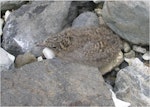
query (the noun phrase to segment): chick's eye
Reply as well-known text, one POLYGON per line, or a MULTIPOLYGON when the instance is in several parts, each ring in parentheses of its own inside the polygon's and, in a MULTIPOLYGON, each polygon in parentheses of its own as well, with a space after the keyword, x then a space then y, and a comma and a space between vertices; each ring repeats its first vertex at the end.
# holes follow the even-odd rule
POLYGON ((51 48, 56 49, 55 45, 54 47, 51 48))
POLYGON ((56 46, 53 44, 52 43, 50 47, 52 47, 50 48, 56 49, 56 46))

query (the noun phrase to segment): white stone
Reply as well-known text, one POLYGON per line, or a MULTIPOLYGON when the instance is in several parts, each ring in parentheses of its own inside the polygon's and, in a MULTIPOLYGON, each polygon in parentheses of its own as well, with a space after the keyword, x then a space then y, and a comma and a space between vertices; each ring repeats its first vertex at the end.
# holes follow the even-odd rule
POLYGON ((2 29, 4 21, 1 17, 0 19, 0 36, 1 36, 3 32, 2 33, 2 29))
POLYGON ((0 48, 0 66, 2 69, 0 69, 1 72, 4 68, 5 69, 9 69, 12 64, 14 63, 15 57, 14 56, 10 54, 2 48, 0 48))
POLYGON ((8 17, 11 13, 8 9, 5 13, 4 19, 6 23, 8 17))
POLYGON ((115 106, 116 107, 129 107, 131 104, 128 102, 123 101, 117 98, 114 92, 110 89, 110 91, 112 94, 112 98, 114 102, 115 106))
POLYGON ((39 56, 37 59, 37 61, 42 61, 43 60, 42 56, 39 56))
POLYGON ((49 59, 53 59, 55 56, 54 52, 50 49, 46 47, 46 48, 43 49, 43 53, 45 57, 45 58, 49 59))
POLYGON ((142 46, 133 45, 133 50, 139 53, 146 53, 146 49, 141 47, 142 46))
POLYGON ((116 67, 114 70, 118 72, 120 69, 119 67, 116 67))
POLYGON ((141 57, 145 60, 150 60, 150 52, 147 52, 141 57))

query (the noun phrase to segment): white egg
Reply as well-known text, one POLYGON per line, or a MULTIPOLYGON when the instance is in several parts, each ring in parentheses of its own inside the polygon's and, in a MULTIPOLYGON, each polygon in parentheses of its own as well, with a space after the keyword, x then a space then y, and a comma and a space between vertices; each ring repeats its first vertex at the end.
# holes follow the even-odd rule
POLYGON ((43 49, 43 53, 46 59, 53 59, 55 56, 54 52, 52 52, 54 51, 50 49, 46 47, 46 48, 43 49))

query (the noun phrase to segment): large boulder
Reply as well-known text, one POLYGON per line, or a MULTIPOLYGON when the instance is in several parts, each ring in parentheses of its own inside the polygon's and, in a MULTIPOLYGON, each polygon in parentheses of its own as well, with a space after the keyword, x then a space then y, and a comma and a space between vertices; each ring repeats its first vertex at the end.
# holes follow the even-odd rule
POLYGON ((97 15, 95 13, 91 12, 85 12, 81 14, 73 21, 72 26, 73 27, 83 27, 96 26, 98 27, 99 25, 99 19, 97 15))
POLYGON ((138 58, 132 59, 126 59, 126 60, 129 64, 129 66, 122 69, 118 72, 115 84, 115 88, 116 94, 118 98, 123 100, 126 101, 130 102, 133 107, 138 106, 138 107, 145 106, 150 106, 150 84, 150 74, 149 76, 150 71, 150 67, 148 67, 141 62, 138 58))
POLYGON ((16 69, 15 72, 2 72, 1 75, 1 102, 2 106, 110 106, 114 106, 113 100, 112 100, 110 91, 109 90, 106 86, 106 85, 100 73, 97 68, 80 65, 78 64, 65 62, 61 60, 57 59, 53 59, 51 60, 47 60, 26 65, 19 69, 16 69))
POLYGON ((66 23, 64 23, 66 18, 67 18, 71 2, 69 1, 44 1, 35 1, 30 4, 24 5, 16 11, 12 12, 8 18, 3 30, 3 40, 2 45, 4 49, 5 49, 12 54, 14 54, 16 57, 19 53, 20 54, 31 51, 31 52, 37 56, 39 56, 41 49, 40 47, 36 47, 36 43, 43 40, 51 34, 57 33, 57 32, 61 31, 66 23))
POLYGON ((148 1, 108 1, 104 3, 103 11, 102 15, 104 20, 109 27, 116 33, 124 39, 134 44, 150 45, 149 44, 149 9, 150 5, 149 5, 148 1))

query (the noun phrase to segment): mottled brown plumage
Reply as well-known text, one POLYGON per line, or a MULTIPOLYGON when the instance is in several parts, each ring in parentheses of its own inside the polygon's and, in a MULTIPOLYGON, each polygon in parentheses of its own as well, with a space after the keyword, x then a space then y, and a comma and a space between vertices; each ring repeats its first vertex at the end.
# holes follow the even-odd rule
POLYGON ((70 28, 66 29, 58 34, 52 35, 47 39, 43 42, 43 45, 53 50, 57 56, 66 60, 73 61, 71 62, 76 62, 93 66, 101 67, 113 60, 120 51, 122 46, 122 43, 119 37, 113 33, 110 29, 104 26, 102 26, 100 27, 81 28, 70 28))

